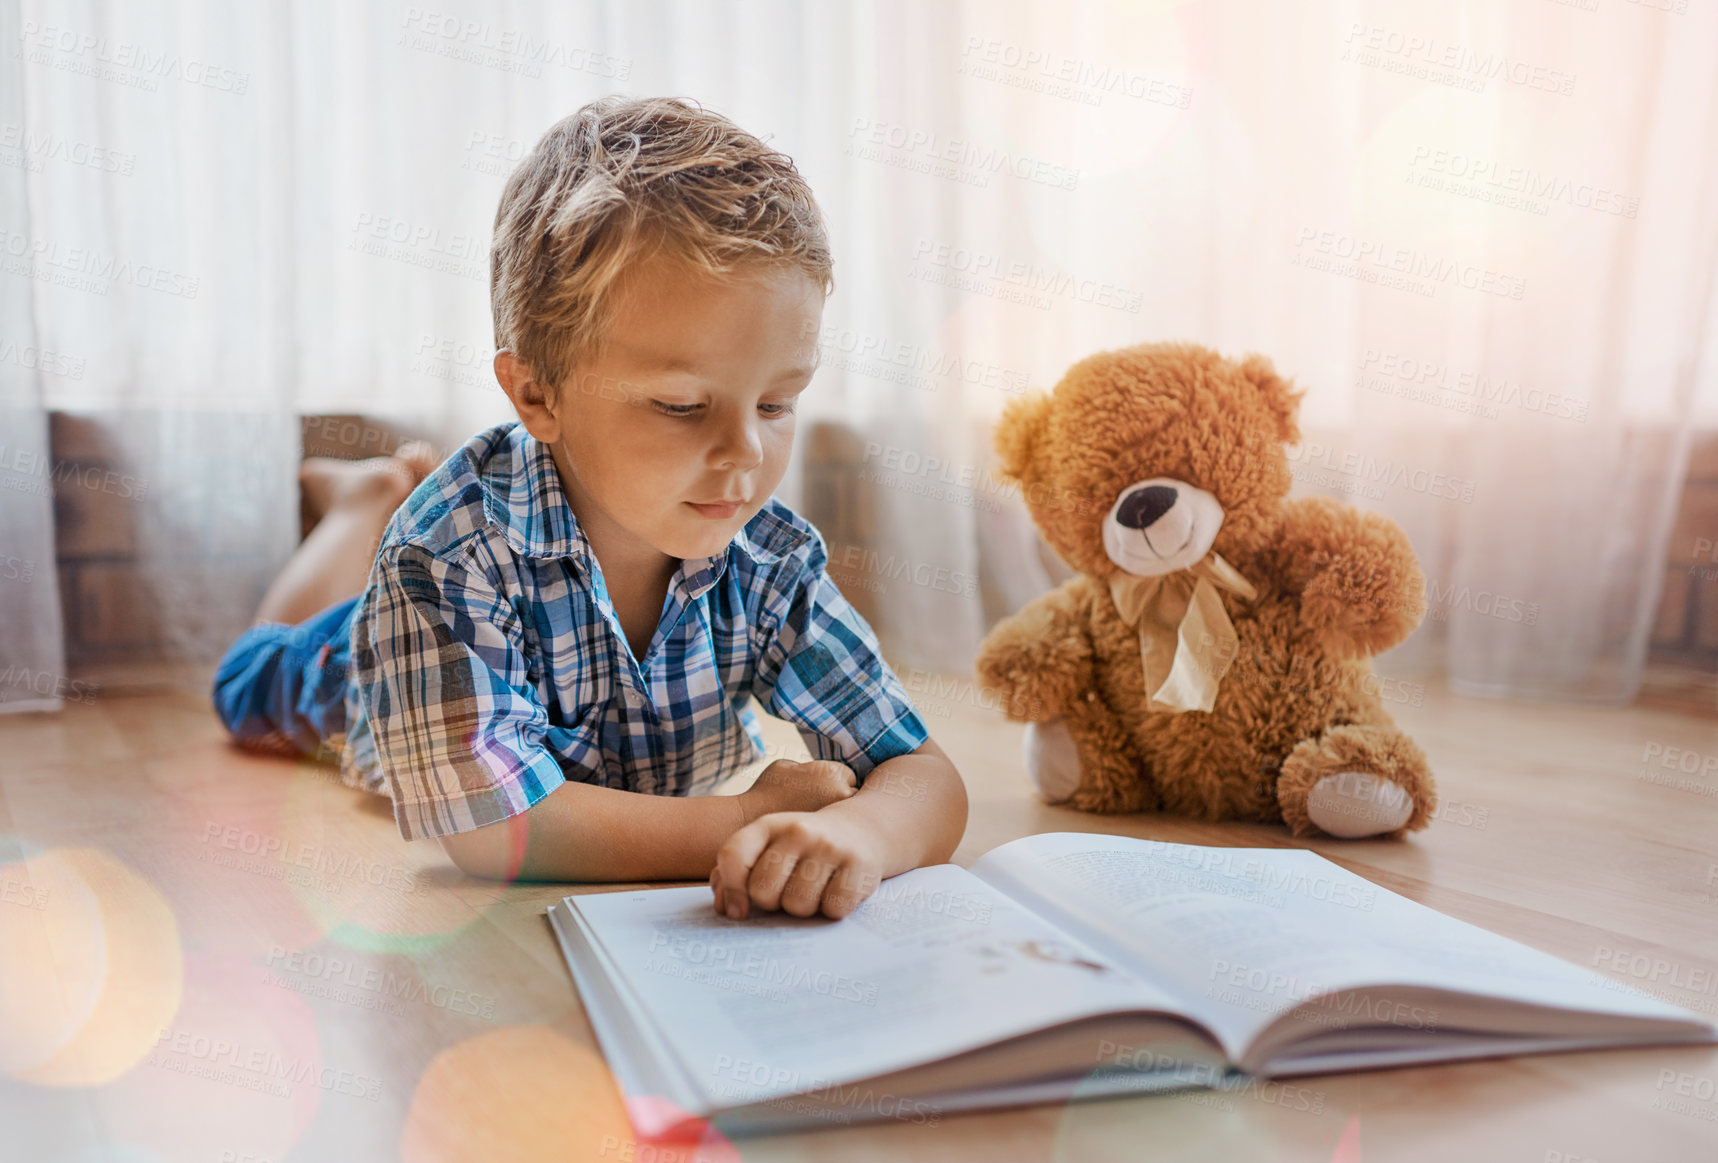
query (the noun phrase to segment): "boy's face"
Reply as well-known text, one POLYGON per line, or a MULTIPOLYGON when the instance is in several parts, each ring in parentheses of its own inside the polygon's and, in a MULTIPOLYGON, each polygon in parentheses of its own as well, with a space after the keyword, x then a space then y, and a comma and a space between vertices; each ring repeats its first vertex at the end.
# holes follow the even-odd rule
POLYGON ((551 446, 575 513, 608 569, 651 565, 654 553, 677 559, 719 555, 774 491, 786 471, 796 426, 795 405, 815 369, 824 294, 809 276, 796 270, 762 268, 713 278, 657 256, 623 275, 607 346, 600 358, 583 363, 548 399, 521 378, 523 365, 505 351, 496 356, 496 372, 531 435, 551 446))

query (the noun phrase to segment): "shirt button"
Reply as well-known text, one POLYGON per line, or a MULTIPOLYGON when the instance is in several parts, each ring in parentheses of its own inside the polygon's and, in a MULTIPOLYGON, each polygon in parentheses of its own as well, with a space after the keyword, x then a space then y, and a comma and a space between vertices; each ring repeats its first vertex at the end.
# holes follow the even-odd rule
POLYGON ((629 706, 638 706, 641 700, 639 694, 635 691, 629 688, 624 693, 625 700, 629 706))

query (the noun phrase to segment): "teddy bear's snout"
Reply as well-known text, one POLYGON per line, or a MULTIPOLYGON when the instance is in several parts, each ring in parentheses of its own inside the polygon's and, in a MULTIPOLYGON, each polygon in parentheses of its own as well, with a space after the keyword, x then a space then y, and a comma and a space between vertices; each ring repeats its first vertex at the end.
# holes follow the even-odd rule
POLYGON ((1189 567, 1207 553, 1224 519, 1221 506, 1210 493, 1174 479, 1159 478, 1133 483, 1119 495, 1104 525, 1104 544, 1111 561, 1137 576, 1157 576, 1189 567))
POLYGON ((1131 528, 1144 530, 1149 527, 1173 507, 1177 497, 1177 489, 1166 485, 1152 485, 1130 491, 1124 496, 1117 512, 1117 520, 1122 524, 1131 528))

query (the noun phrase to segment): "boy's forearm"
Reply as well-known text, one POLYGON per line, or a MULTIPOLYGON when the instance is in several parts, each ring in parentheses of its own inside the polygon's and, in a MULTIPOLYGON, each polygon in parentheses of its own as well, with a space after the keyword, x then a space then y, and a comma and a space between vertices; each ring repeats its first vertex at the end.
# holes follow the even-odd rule
POLYGON ((859 791, 848 800, 825 807, 823 811, 860 817, 886 844, 882 877, 887 878, 920 866, 948 862, 964 834, 968 807, 964 785, 954 765, 933 741, 919 751, 881 762, 869 773, 859 791))
MULTIPOLYGON (((566 783, 523 814, 470 832, 441 838, 442 846, 455 863, 469 874, 504 880, 612 882, 707 879, 725 840, 757 817, 782 808, 779 795, 762 795, 755 789, 736 795, 675 797, 631 792, 580 783, 566 783)), ((856 794, 820 809, 853 815, 885 843, 884 877, 948 860, 964 833, 967 810, 966 792, 956 769, 932 740, 916 752, 877 764, 856 794)))
POLYGON ((707 879, 723 841, 752 818, 744 795, 662 796, 566 782, 524 814, 459 836, 443 838, 443 847, 464 871, 497 879, 539 881, 630 881, 707 879))

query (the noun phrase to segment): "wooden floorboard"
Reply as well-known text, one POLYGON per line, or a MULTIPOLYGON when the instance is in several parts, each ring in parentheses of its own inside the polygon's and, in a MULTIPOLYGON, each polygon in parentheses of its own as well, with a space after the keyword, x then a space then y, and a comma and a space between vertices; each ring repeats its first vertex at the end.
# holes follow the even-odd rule
MULTIPOLYGON (((1122 1099, 822 1131, 725 1144, 635 1144, 543 912, 560 894, 626 886, 495 886, 458 875, 431 842, 402 842, 385 801, 343 788, 313 765, 248 756, 228 747, 202 695, 191 690, 96 698, 54 715, 0 716, 0 1132, 19 1159, 209 1160, 568 1159, 653 1163, 730 1159, 1122 1160, 1523 1161, 1530 1163, 1718 1160, 1718 1048, 1560 1054, 1299 1080, 1299 1091, 1122 1099)), ((1388 889, 1718 1018, 1718 770, 1663 768, 1665 754, 1718 756, 1718 723, 1648 708, 1599 709, 1469 699, 1434 693, 1397 715, 1432 757, 1445 806, 1438 821, 1404 843, 1323 841, 1305 845, 1388 889)), ((1020 732, 954 684, 925 718, 968 782, 972 813, 957 863, 1023 834, 1091 830, 1215 846, 1302 846, 1279 827, 1209 824, 1158 816, 1096 817, 1042 805, 1031 796, 1020 761, 1020 732)), ((771 744, 800 748, 791 726, 765 721, 771 744)))

